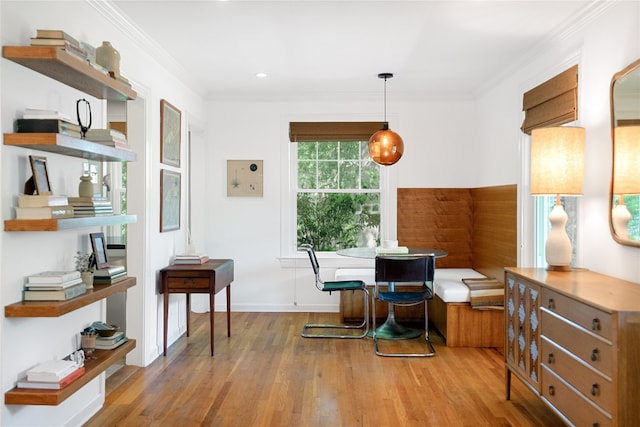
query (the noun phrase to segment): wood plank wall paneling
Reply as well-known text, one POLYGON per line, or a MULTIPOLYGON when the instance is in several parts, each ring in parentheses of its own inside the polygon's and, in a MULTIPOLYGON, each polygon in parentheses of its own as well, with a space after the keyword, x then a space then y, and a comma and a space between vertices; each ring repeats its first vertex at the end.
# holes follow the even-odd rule
POLYGON ((472 242, 473 216, 471 190, 467 189, 407 188, 399 188, 397 192, 397 205, 398 209, 397 232, 399 244, 403 246, 442 249, 448 252, 448 256, 437 260, 437 268, 472 267, 472 242))
POLYGON ((473 268, 488 276, 504 281, 503 267, 517 265, 517 185, 505 185, 471 189, 449 188, 398 188, 398 228, 397 233, 399 244, 403 246, 420 247, 434 247, 448 251, 448 256, 437 260, 437 268, 473 268))

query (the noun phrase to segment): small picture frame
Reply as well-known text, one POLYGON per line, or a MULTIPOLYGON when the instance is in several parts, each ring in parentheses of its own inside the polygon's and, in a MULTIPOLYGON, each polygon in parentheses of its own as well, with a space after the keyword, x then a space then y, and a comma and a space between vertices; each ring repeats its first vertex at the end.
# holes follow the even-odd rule
POLYGON ((263 160, 227 160, 227 197, 263 197, 263 160))
POLYGON ((91 244, 94 255, 96 269, 101 269, 109 267, 109 265, 106 247, 106 240, 103 232, 99 232, 97 233, 91 233, 90 236, 91 244))
POLYGON ((161 163, 171 166, 180 167, 181 124, 181 111, 167 101, 162 98, 160 107, 161 123, 161 163))
POLYGON ((32 178, 36 193, 41 195, 52 194, 47 168, 47 161, 46 157, 29 155, 29 159, 31 167, 32 173, 32 178))
POLYGON ((167 170, 161 168, 160 175, 161 191, 160 198, 160 232, 176 230, 180 229, 181 183, 181 177, 180 173, 167 170))

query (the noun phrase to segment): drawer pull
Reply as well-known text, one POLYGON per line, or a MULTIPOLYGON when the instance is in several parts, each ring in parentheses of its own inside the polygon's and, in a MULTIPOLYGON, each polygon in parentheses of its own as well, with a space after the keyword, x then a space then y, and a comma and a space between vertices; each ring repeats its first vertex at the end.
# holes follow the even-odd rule
POLYGON ((548 302, 547 307, 552 310, 555 309, 555 302, 553 298, 549 298, 548 302))
POLYGON ((554 386, 549 386, 548 388, 548 392, 550 396, 554 396, 555 394, 555 390, 554 386))
POLYGON ((600 322, 601 321, 597 318, 594 318, 592 321, 592 329, 593 331, 597 331, 601 329, 600 322))
POLYGON ((591 361, 595 362, 596 361, 598 360, 598 352, 599 354, 597 347, 595 350, 594 348, 591 354, 591 361))
POLYGON ((593 424, 592 422, 592 427, 600 427, 600 424, 598 422, 594 422, 593 424))
POLYGON ((599 394, 599 385, 597 384, 593 384, 591 390, 592 397, 593 396, 598 396, 599 394))
POLYGON ((554 361, 554 357, 553 353, 549 353, 548 356, 548 364, 552 364, 554 361))

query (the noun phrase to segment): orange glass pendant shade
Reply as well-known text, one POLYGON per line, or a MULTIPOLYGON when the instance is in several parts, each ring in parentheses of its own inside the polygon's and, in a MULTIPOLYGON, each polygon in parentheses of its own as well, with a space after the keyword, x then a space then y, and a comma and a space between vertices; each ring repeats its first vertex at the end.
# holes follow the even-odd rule
POLYGON ((388 128, 388 124, 385 123, 382 129, 371 136, 368 143, 370 156, 375 163, 385 166, 392 165, 399 161, 403 154, 404 150, 404 144, 400 135, 388 128))

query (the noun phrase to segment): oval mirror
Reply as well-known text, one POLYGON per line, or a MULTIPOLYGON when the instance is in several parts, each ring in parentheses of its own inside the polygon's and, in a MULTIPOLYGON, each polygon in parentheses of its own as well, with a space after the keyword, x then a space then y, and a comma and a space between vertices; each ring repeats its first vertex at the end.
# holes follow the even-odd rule
POLYGON ((611 103, 611 118, 613 150, 613 159, 612 176, 610 192, 611 207, 610 212, 610 229, 615 240, 622 244, 640 247, 640 60, 638 60, 613 76, 610 89, 611 103))

